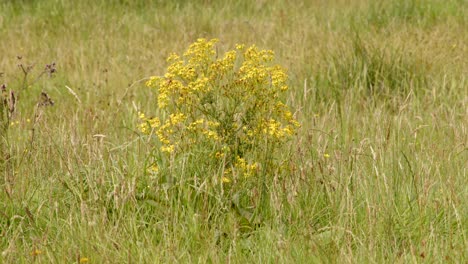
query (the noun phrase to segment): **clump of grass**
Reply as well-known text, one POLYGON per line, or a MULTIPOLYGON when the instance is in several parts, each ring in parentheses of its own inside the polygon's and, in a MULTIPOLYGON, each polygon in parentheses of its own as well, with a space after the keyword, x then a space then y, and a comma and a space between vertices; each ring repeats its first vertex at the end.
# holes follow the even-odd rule
POLYGON ((0 87, 0 157, 0 168, 4 169, 9 176, 5 178, 5 182, 9 185, 13 182, 12 172, 13 168, 11 161, 19 157, 13 157, 13 153, 11 149, 11 140, 9 130, 15 127, 19 127, 23 128, 30 127, 31 129, 29 144, 19 155, 23 157, 27 152, 31 150, 35 137, 35 132, 36 126, 41 118, 44 106, 53 105, 53 102, 46 92, 42 91, 39 95, 33 96, 29 90, 35 84, 43 77, 47 75, 51 77, 56 71, 55 63, 48 64, 39 72, 33 77, 34 65, 28 65, 23 62, 21 56, 17 56, 19 72, 19 78, 14 78, 15 76, 5 76, 4 82, 0 87), (24 104, 32 103, 34 106, 34 111, 33 116, 21 115, 20 109, 30 108, 32 107, 24 104), (7 85, 6 77, 11 81, 11 87, 7 85), (34 97, 32 98, 22 98, 25 95, 34 97), (23 122, 20 122, 21 118, 23 122), (25 123, 22 125, 19 123, 25 123))
POLYGON ((375 98, 384 97, 405 96, 412 92, 419 94, 424 94, 428 80, 425 73, 424 64, 420 63, 414 56, 403 51, 389 47, 380 47, 364 41, 358 36, 353 37, 350 45, 342 47, 337 54, 332 54, 330 63, 326 67, 326 77, 325 82, 329 84, 336 94, 340 94, 344 91, 349 90, 354 93, 358 93, 365 97, 370 97, 375 98))
POLYGON ((407 24, 412 24, 421 27, 429 27, 455 19, 462 21, 467 7, 463 1, 453 0, 444 1, 440 0, 393 0, 395 1, 376 2, 372 2, 369 10, 366 10, 365 16, 368 24, 382 29, 391 26, 395 26, 407 24))
POLYGON ((10 158, 7 152, 8 142, 8 129, 10 126, 13 114, 16 108, 16 99, 14 91, 11 90, 7 90, 7 86, 3 83, 0 88, 1 95, 0 100, 0 154, 2 163, 10 158))

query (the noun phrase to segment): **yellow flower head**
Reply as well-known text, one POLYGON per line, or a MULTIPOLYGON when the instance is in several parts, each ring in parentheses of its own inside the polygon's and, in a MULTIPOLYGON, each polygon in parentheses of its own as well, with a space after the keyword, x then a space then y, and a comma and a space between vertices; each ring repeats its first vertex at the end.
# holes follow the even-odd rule
POLYGON ((222 182, 225 183, 229 183, 232 181, 227 177, 222 177, 222 182))

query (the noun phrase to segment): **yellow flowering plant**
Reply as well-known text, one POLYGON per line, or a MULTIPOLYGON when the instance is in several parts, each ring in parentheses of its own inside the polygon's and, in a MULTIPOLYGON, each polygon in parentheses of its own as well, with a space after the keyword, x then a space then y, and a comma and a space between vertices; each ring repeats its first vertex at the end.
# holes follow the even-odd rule
POLYGON ((274 53, 270 50, 262 50, 254 46, 237 45, 234 49, 218 55, 216 45, 218 40, 197 39, 183 55, 171 54, 167 60, 169 64, 165 75, 151 77, 145 84, 157 92, 157 101, 158 111, 155 116, 149 117, 140 112, 139 130, 143 133, 157 138, 159 153, 169 160, 173 160, 181 155, 198 155, 197 163, 203 160, 204 166, 218 168, 218 174, 214 176, 216 182, 232 185, 243 181, 261 173, 265 173, 275 165, 271 158, 294 134, 299 125, 288 108, 281 100, 283 94, 288 90, 286 70, 273 63, 274 53))

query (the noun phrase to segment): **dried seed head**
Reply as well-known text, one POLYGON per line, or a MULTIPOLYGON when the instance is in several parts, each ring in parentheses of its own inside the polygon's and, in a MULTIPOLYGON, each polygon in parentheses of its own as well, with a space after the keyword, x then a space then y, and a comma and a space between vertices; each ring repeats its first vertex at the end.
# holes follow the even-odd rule
POLYGON ((56 63, 54 62, 50 63, 52 64, 47 64, 45 68, 45 70, 49 75, 50 76, 55 73, 56 73, 56 63))
POLYGON ((39 103, 37 104, 40 106, 53 106, 54 104, 54 102, 49 96, 46 92, 42 91, 41 94, 41 98, 39 103))
POLYGON ((15 112, 16 102, 16 98, 14 92, 15 91, 10 91, 8 103, 9 108, 10 116, 15 112))

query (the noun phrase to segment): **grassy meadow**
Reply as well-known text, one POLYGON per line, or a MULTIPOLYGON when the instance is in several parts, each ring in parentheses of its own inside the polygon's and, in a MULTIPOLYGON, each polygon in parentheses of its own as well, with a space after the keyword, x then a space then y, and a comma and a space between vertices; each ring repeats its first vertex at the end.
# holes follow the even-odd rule
MULTIPOLYGON (((463 0, 402 0, 380 1, 363 0, 255 1, 152 1, 148 0, 66 1, 62 0, 14 1, 0 0, 0 85, 6 84, 6 91, 14 90, 17 98, 14 115, 6 119, 8 108, 4 109, 0 141, 0 263, 420 263, 467 263, 468 258, 468 3, 463 0), (218 38, 220 52, 232 49, 239 42, 275 51, 275 62, 288 70, 290 88, 283 99, 301 125, 295 137, 273 158, 285 161, 283 170, 263 176, 265 185, 260 199, 256 188, 244 193, 242 206, 219 194, 224 184, 209 188, 202 182, 195 185, 189 179, 196 177, 210 179, 216 172, 200 177, 200 171, 181 162, 162 165, 160 174, 148 173, 149 157, 158 157, 157 149, 138 129, 138 111, 150 114, 158 112, 156 91, 143 85, 149 76, 165 74, 167 56, 172 52, 181 53, 198 38, 218 38), (162 173, 173 180, 164 183, 162 173)), ((189 157, 196 164, 197 154, 189 157)))

